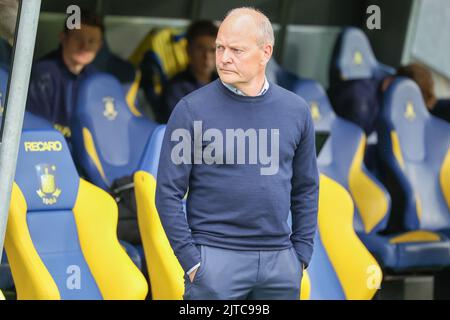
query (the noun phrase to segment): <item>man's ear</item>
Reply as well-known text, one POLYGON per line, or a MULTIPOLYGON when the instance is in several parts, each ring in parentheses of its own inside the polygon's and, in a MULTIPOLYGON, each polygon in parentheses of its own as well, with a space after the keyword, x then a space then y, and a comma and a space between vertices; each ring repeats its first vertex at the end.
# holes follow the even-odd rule
POLYGON ((263 57, 261 61, 262 64, 266 65, 270 59, 272 55, 273 51, 273 46, 270 44, 265 44, 263 47, 263 57))

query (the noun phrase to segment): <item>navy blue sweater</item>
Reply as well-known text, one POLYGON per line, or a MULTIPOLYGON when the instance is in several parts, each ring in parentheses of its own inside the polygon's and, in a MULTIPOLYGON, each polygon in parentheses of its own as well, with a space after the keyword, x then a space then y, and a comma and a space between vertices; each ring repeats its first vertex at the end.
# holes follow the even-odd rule
POLYGON ((156 203, 162 224, 176 256, 186 272, 200 261, 200 253, 194 244, 200 244, 236 250, 279 250, 294 247, 300 261, 307 266, 311 258, 317 222, 318 188, 318 172, 316 162, 314 129, 308 106, 302 98, 272 83, 265 95, 253 97, 236 95, 225 87, 219 79, 183 98, 176 106, 168 122, 161 153, 157 178, 156 203), (183 210, 182 200, 188 190, 185 214, 183 210), (288 224, 289 210, 292 214, 292 231, 288 224))

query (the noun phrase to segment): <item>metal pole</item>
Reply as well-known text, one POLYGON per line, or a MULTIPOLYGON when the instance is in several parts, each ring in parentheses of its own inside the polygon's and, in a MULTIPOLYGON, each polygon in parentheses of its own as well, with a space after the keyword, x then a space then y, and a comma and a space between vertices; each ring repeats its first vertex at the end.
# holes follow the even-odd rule
POLYGON ((4 124, 3 137, 0 147, 0 260, 2 254, 6 227, 11 193, 13 180, 15 175, 16 164, 26 102, 33 55, 40 8, 41 0, 25 0, 21 1, 20 14, 16 39, 7 100, 7 105, 4 124))

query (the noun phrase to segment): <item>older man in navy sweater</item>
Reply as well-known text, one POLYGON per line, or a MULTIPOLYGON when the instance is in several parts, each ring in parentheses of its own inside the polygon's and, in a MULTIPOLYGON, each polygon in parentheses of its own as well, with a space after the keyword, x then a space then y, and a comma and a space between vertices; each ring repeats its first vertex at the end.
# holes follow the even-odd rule
POLYGON ((185 299, 298 299, 303 271, 310 261, 313 249, 313 240, 317 225, 318 181, 313 124, 307 103, 298 96, 268 81, 265 76, 265 67, 272 54, 274 38, 270 21, 260 12, 252 8, 239 8, 229 12, 220 27, 216 43, 216 66, 220 78, 183 98, 176 106, 168 122, 161 153, 156 194, 156 205, 164 228, 175 254, 185 272, 185 299), (183 210, 182 200, 187 191, 186 216, 183 210), (292 230, 288 223, 288 214, 292 213, 292 230))

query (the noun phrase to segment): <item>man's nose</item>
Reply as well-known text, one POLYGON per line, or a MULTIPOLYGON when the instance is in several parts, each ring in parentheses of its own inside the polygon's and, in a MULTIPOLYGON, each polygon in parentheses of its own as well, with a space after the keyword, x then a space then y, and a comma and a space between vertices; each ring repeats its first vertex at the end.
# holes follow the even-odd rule
POLYGON ((228 49, 224 49, 221 58, 221 62, 224 63, 230 63, 232 61, 230 51, 228 49))
POLYGON ((88 41, 84 39, 83 39, 79 41, 79 48, 80 50, 84 50, 88 49, 89 45, 88 41))

